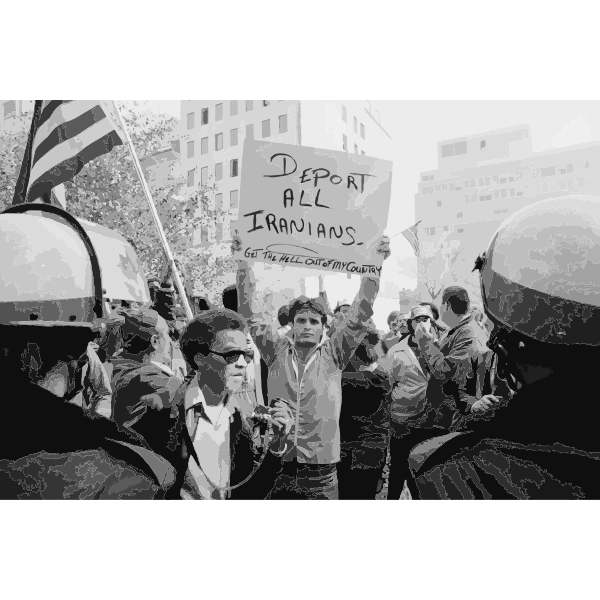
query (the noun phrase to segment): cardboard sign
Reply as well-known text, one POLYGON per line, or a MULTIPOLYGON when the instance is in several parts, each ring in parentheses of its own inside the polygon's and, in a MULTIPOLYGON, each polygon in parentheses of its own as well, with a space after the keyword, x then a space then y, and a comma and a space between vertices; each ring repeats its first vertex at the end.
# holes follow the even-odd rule
POLYGON ((386 226, 391 194, 392 162, 344 152, 251 140, 245 140, 242 163, 240 202, 237 230, 243 244, 243 255, 248 260, 329 271, 380 276, 383 258, 376 250, 386 226))

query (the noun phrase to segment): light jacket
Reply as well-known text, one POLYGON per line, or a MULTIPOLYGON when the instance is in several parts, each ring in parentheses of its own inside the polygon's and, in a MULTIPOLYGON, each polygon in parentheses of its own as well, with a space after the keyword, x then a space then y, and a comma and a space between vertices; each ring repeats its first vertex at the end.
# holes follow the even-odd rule
POLYGON ((270 318, 252 310, 252 303, 254 296, 254 278, 249 270, 240 266, 238 270, 238 297, 240 301, 240 313, 249 320, 251 333, 262 356, 269 368, 268 387, 270 398, 282 398, 288 402, 294 415, 294 422, 287 438, 288 449, 284 456, 284 461, 296 460, 301 463, 314 464, 331 464, 340 461, 340 434, 339 421, 342 401, 341 390, 342 372, 367 333, 367 322, 374 312, 372 307, 379 285, 377 280, 363 278, 359 292, 343 325, 335 330, 330 338, 321 341, 309 354, 301 381, 299 381, 298 356, 292 339, 287 336, 279 337, 270 318))
POLYGON ((423 412, 427 404, 426 395, 430 374, 424 370, 415 353, 408 343, 409 338, 405 336, 403 340, 391 347, 387 355, 380 361, 380 365, 388 372, 392 383, 390 413, 393 420, 397 422, 402 422, 423 412))

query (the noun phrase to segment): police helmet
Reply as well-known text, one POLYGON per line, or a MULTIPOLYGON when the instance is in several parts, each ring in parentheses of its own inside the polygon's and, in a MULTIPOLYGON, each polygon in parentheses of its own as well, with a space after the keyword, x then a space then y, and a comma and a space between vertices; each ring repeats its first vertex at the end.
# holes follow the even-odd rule
POLYGON ((49 204, 25 203, 6 209, 0 216, 0 255, 2 259, 0 266, 0 325, 55 326, 59 325, 80 328, 87 328, 94 331, 104 328, 103 317, 103 299, 100 267, 97 255, 85 230, 74 217, 62 209, 49 204))
POLYGON ((600 346, 600 197, 584 196, 566 196, 541 201, 520 210, 504 221, 494 235, 486 252, 478 260, 475 268, 480 270, 480 284, 486 314, 496 323, 509 331, 514 331, 540 342, 566 345, 570 344, 600 346))

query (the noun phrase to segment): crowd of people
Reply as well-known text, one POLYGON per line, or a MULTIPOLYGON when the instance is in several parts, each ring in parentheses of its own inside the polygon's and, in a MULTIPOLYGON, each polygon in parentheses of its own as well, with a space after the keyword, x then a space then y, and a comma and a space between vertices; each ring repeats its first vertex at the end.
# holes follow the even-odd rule
MULTIPOLYGON (((222 291, 221 307, 213 308, 205 296, 190 296, 194 317, 189 322, 178 300, 184 292, 167 276, 147 280, 152 300, 146 305, 109 299, 102 295, 99 268, 88 238, 74 218, 52 206, 51 237, 44 238, 38 217, 6 211, 0 217, 4 289, 17 289, 20 284, 8 261, 22 261, 24 243, 77 236, 87 252, 94 285, 75 296, 51 288, 33 260, 28 277, 37 277, 38 297, 1 298, 1 364, 5 393, 19 400, 3 420, 0 454, 0 495, 5 498, 323 499, 373 499, 382 491, 386 461, 389 465, 387 499, 399 499, 405 488, 412 498, 598 498, 597 469, 599 450, 595 434, 597 404, 593 401, 590 374, 598 353, 600 277, 596 258, 600 250, 598 202, 571 198, 568 205, 542 201, 500 230, 475 267, 480 271, 484 311, 474 308, 465 288, 454 285, 444 288, 438 305, 422 301, 405 314, 395 311, 388 316, 389 333, 381 335, 371 318, 380 280, 363 275, 356 298, 330 306, 321 278, 318 298, 298 297, 279 309, 275 321, 259 303, 253 269, 241 256, 241 240, 235 236, 231 250, 238 259, 237 283, 222 291), (522 251, 534 247, 538 263, 522 276, 522 251), (565 214, 576 215, 565 225, 565 214)), ((391 253, 385 237, 376 250, 386 259, 391 253)), ((54 249, 41 247, 38 256, 49 257, 54 249)))

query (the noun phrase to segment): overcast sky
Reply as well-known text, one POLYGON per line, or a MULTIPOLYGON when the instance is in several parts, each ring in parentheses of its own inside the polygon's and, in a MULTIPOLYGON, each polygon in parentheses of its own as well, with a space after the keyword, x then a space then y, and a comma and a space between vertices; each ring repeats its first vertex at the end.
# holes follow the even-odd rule
MULTIPOLYGON (((411 247, 404 237, 398 233, 415 223, 414 197, 421 172, 437 168, 437 141, 444 140, 524 124, 530 125, 533 149, 539 151, 593 141, 600 140, 600 101, 503 101, 450 101, 442 100, 420 101, 378 101, 370 99, 374 108, 380 111, 382 125, 393 138, 395 145, 392 198, 389 213, 387 233, 391 238, 392 257, 387 262, 382 275, 382 292, 389 281, 402 288, 414 289, 416 285, 416 261, 411 247)), ((334 305, 340 299, 352 298, 358 289, 358 278, 347 279, 343 274, 326 276, 325 284, 330 299, 334 305)), ((386 316, 393 310, 398 310, 398 299, 384 298, 382 293, 376 302, 374 319, 378 329, 387 329, 386 316)), ((179 118, 180 101, 157 101, 152 103, 156 108, 170 113, 179 118)), ((316 295, 318 291, 316 277, 307 280, 307 294, 316 295)))
MULTIPOLYGON (((437 168, 437 141, 524 124, 530 125, 534 151, 541 151, 600 139, 600 102, 593 101, 378 101, 370 99, 374 106, 381 112, 381 124, 392 136, 396 149, 394 158, 393 187, 387 233, 392 237, 414 223, 414 197, 421 172, 437 168)), ((403 236, 395 236, 392 243, 393 256, 401 258, 412 256, 412 249, 403 236)), ((154 106, 179 117, 180 101, 154 101, 154 106)))

